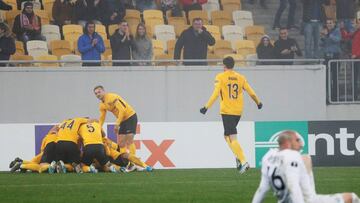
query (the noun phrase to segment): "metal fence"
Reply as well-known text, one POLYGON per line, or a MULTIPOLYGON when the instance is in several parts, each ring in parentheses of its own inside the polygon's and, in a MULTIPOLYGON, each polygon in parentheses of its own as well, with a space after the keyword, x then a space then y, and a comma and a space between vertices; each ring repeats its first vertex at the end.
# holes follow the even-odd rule
POLYGON ((327 86, 328 100, 330 104, 360 104, 360 60, 329 60, 327 68, 327 86))

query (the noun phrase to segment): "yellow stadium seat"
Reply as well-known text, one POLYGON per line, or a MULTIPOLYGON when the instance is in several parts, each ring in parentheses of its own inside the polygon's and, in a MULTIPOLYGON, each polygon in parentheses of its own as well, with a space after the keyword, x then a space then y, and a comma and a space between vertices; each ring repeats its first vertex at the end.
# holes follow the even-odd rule
POLYGON ((53 40, 60 40, 61 38, 61 36, 59 26, 55 25, 42 25, 41 32, 43 36, 45 36, 47 42, 49 47, 50 47, 50 42, 53 40))
POLYGON ((231 25, 232 23, 232 18, 231 13, 230 13, 226 11, 212 11, 211 14, 212 24, 215 25, 219 26, 221 28, 225 25, 231 25))
POLYGON ((241 1, 237 0, 221 0, 221 3, 223 10, 229 12, 230 14, 234 11, 239 10, 241 10, 241 1))
MULTIPOLYGON (((42 56, 38 56, 34 58, 34 60, 39 61, 57 61, 58 59, 58 57, 54 55, 40 55, 42 56)), ((36 66, 41 67, 59 67, 59 63, 42 62, 39 62, 35 64, 36 66)))
POLYGON ((5 12, 5 16, 7 23, 9 26, 9 27, 11 31, 14 23, 14 21, 15 19, 17 15, 18 15, 22 12, 18 10, 10 10, 12 11, 7 11, 5 12))
POLYGON ((248 26, 252 26, 254 24, 253 19, 252 13, 251 11, 247 11, 237 10, 238 11, 233 11, 232 15, 235 25, 239 26, 244 28, 248 26))
POLYGON ((110 43, 110 40, 104 40, 105 52, 102 54, 106 57, 109 57, 107 56, 112 55, 112 51, 110 43))
POLYGON ((48 47, 46 42, 45 41, 37 40, 29 40, 31 41, 27 41, 26 45, 28 54, 34 57, 36 57, 42 55, 48 55, 48 47))
POLYGON ((164 49, 162 41, 158 40, 152 40, 153 51, 153 55, 154 59, 156 55, 157 56, 164 54, 164 49))
POLYGON ((164 50, 167 50, 167 41, 176 39, 176 35, 175 33, 174 26, 172 25, 156 25, 155 28, 154 33, 155 31, 155 36, 157 40, 161 40, 163 42, 164 50))
POLYGON ((233 54, 233 51, 232 46, 230 41, 223 40, 220 40, 216 41, 216 42, 214 46, 214 54, 222 58, 224 57, 222 56, 229 54, 233 54))
MULTIPOLYGON (((208 53, 207 55, 207 59, 210 60, 216 60, 214 59, 218 60, 220 60, 223 58, 219 56, 216 56, 218 55, 212 53, 208 53)), ((208 65, 215 66, 219 65, 221 62, 217 62, 215 61, 213 62, 208 62, 208 65)))
POLYGON ((177 25, 173 27, 175 27, 175 31, 176 37, 179 37, 183 31, 189 28, 190 26, 185 24, 183 25, 177 25))
POLYGON ((15 54, 25 54, 25 50, 23 45, 24 45, 22 41, 15 41, 16 50, 15 54))
POLYGON ((262 26, 247 26, 245 29, 245 33, 247 40, 251 40, 254 41, 255 44, 258 44, 260 41, 263 35, 265 35, 265 28, 262 26))
MULTIPOLYGON (((71 25, 63 25, 62 29, 63 33, 64 39, 69 41, 72 42, 76 42, 83 33, 83 29, 81 25, 69 24, 71 25)), ((74 50, 74 46, 73 45, 72 50, 74 50)))
POLYGON ((249 54, 252 54, 256 53, 255 43, 253 41, 249 40, 239 40, 235 42, 236 53, 241 55, 245 56, 249 54))
POLYGON ((95 26, 95 30, 102 38, 104 40, 108 39, 106 31, 106 27, 105 26, 100 24, 96 24, 95 26))
POLYGON ((128 22, 129 25, 137 25, 141 22, 140 11, 131 9, 126 9, 126 14, 124 18, 125 21, 128 22))
POLYGON ((246 55, 246 60, 249 60, 247 62, 247 66, 256 66, 256 61, 250 61, 253 60, 257 60, 258 59, 257 54, 248 54, 250 55, 246 55))
POLYGON ((182 11, 183 15, 182 17, 172 17, 171 14, 171 10, 167 10, 169 11, 166 11, 166 17, 169 25, 170 23, 171 25, 170 21, 172 22, 176 21, 185 23, 186 25, 187 23, 186 15, 184 11, 182 11))
MULTIPOLYGON (((146 24, 145 26, 146 28, 147 36, 151 39, 155 38, 154 37, 154 26, 150 24, 146 24)), ((133 36, 135 36, 136 32, 136 30, 133 34, 132 32, 133 36)))
MULTIPOLYGON (((173 60, 173 55, 167 54, 160 54, 162 55, 157 55, 155 56, 155 60, 173 60)), ((175 66, 176 64, 176 62, 166 61, 168 62, 163 61, 165 62, 155 62, 155 65, 158 66, 175 66)))
POLYGON ((71 45, 71 43, 69 41, 65 40, 52 40, 50 44, 51 49, 51 53, 59 58, 63 55, 67 55, 72 54, 71 45))
POLYGON ((109 36, 110 38, 119 27, 117 24, 112 24, 108 26, 108 30, 109 36))
POLYGON ((32 61, 34 60, 32 56, 28 55, 20 54, 15 54, 10 56, 10 61, 29 61, 29 63, 14 63, 15 66, 20 67, 28 67, 32 66, 32 61))
POLYGON ((229 55, 224 55, 224 59, 225 57, 229 57, 229 56, 233 58, 235 61, 235 66, 242 67, 246 66, 246 64, 244 60, 245 60, 244 56, 240 54, 227 54, 229 55))
POLYGON ((81 60, 81 56, 72 54, 67 54, 69 55, 62 55, 60 58, 60 60, 71 61, 75 61, 73 62, 67 62, 61 63, 61 66, 64 67, 77 67, 82 66, 81 60), (80 62, 77 62, 78 61, 80 62))
POLYGON ((204 26, 209 33, 211 33, 211 34, 215 39, 216 40, 221 40, 221 35, 219 26, 215 25, 204 25, 204 26))
POLYGON ((50 24, 50 20, 49 15, 47 12, 48 11, 42 10, 34 10, 35 14, 41 18, 41 24, 43 25, 50 24))
POLYGON ((191 10, 191 12, 190 10, 188 14, 189 22, 191 25, 193 20, 193 19, 197 18, 201 18, 203 22, 204 25, 209 24, 209 20, 207 11, 201 10, 191 10))
POLYGON ((234 50, 235 50, 235 41, 239 40, 243 40, 244 36, 243 30, 242 27, 235 25, 226 25, 222 27, 222 31, 224 39, 230 41, 234 50))
POLYGON ((174 56, 175 45, 176 43, 176 39, 171 40, 167 41, 167 53, 172 56, 174 56))
POLYGON ((50 21, 51 20, 53 20, 52 11, 54 2, 56 1, 54 0, 42 0, 44 8, 44 10, 48 13, 50 21))
POLYGON ((164 24, 163 14, 162 11, 158 10, 144 10, 143 12, 143 16, 145 23, 146 24, 150 24, 155 25, 164 24))

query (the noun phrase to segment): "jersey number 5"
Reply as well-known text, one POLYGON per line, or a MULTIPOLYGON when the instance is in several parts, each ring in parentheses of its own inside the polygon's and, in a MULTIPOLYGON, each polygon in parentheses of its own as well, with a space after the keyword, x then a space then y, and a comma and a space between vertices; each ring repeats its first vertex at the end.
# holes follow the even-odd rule
POLYGON ((238 97, 238 84, 232 84, 230 83, 226 86, 228 86, 229 94, 229 98, 232 99, 237 99, 238 97))

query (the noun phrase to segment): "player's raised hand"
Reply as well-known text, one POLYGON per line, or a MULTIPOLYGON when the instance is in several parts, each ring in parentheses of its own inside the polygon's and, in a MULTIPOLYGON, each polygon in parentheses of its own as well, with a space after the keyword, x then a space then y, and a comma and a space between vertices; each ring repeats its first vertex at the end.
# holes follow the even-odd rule
POLYGON ((200 113, 205 114, 206 114, 207 110, 207 109, 208 108, 204 107, 200 109, 200 113))
POLYGON ((262 109, 263 105, 261 102, 257 105, 258 107, 258 109, 262 109))

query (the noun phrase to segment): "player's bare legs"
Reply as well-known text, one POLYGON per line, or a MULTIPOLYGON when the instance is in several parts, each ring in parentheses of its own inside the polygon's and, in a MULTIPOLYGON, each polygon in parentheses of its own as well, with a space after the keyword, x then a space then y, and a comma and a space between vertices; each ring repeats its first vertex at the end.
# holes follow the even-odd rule
POLYGON ((118 134, 117 137, 117 144, 118 144, 120 149, 120 153, 126 153, 127 151, 127 138, 125 134, 118 134))
POLYGON ((136 153, 136 147, 134 143, 134 139, 135 135, 131 133, 129 134, 127 134, 126 137, 126 141, 127 147, 129 151, 130 154, 135 155, 136 153))

